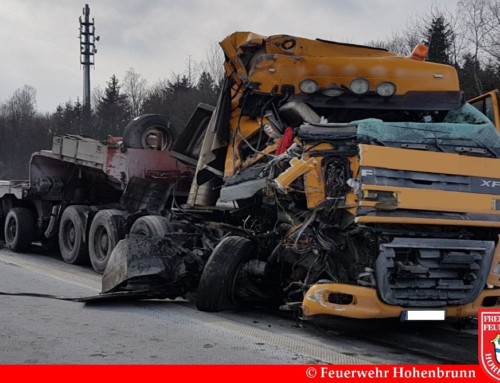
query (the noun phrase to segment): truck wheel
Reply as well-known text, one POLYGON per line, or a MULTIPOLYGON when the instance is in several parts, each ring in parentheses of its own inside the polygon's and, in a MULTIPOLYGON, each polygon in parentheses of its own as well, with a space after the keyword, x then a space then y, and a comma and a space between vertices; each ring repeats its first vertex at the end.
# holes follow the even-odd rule
POLYGON ((149 237, 156 236, 160 237, 164 237, 169 230, 169 221, 166 217, 160 216, 154 216, 144 216, 137 219, 133 224, 130 231, 131 234, 136 234, 143 235, 149 237))
POLYGON ((86 243, 86 230, 88 214, 92 211, 91 207, 84 205, 71 205, 65 209, 61 217, 58 236, 59 236, 59 245, 61 255, 64 261, 70 264, 84 264, 88 263, 88 253, 86 243))
POLYGON ((215 312, 238 307, 241 303, 241 299, 238 295, 238 291, 240 272, 243 265, 252 258, 252 254, 254 250, 254 245, 250 240, 242 237, 230 236, 225 238, 216 246, 207 262, 203 271, 197 291, 196 304, 197 308, 202 311, 215 312))
POLYGON ((22 252, 27 251, 30 247, 34 237, 35 227, 35 223, 33 214, 28 208, 20 207, 16 207, 9 210, 5 220, 4 231, 6 246, 16 252, 22 252))
POLYGON ((112 251, 117 244, 124 236, 124 212, 114 209, 100 210, 95 216, 90 227, 89 236, 89 256, 93 269, 98 273, 103 273, 109 260, 112 251))
POLYGON ((169 127, 170 123, 168 119, 161 115, 155 114, 146 114, 137 117, 130 121, 124 129, 123 138, 124 145, 129 148, 146 149, 169 150, 173 145, 175 138, 174 131, 169 127))

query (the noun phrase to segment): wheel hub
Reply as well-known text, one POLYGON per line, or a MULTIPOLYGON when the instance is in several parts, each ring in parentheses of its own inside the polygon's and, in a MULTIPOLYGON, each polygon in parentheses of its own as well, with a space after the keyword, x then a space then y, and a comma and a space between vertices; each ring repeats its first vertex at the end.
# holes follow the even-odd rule
POLYGON ((76 235, 75 228, 72 224, 69 228, 68 233, 68 243, 72 249, 74 247, 76 235))
POLYGON ((109 246, 109 239, 107 233, 103 233, 101 236, 100 241, 100 250, 102 254, 107 254, 109 246))
POLYGON ((7 231, 7 235, 9 236, 8 240, 12 240, 15 238, 17 230, 16 229, 16 223, 14 219, 12 219, 8 222, 7 231))

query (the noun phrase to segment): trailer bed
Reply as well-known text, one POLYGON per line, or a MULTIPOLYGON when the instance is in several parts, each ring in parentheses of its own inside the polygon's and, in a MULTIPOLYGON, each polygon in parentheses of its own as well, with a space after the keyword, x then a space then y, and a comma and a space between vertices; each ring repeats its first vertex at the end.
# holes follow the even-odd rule
POLYGON ((23 195, 23 191, 27 189, 30 183, 26 180, 2 180, 0 183, 0 198, 10 194, 14 195, 16 198, 21 199, 23 195))

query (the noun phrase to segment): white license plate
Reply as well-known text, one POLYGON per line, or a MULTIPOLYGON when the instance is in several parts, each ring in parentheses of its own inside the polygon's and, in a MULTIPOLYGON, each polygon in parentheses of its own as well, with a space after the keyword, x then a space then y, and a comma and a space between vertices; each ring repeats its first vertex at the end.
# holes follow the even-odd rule
POLYGON ((406 310, 401 313, 401 321, 436 321, 445 320, 446 316, 446 310, 406 310))

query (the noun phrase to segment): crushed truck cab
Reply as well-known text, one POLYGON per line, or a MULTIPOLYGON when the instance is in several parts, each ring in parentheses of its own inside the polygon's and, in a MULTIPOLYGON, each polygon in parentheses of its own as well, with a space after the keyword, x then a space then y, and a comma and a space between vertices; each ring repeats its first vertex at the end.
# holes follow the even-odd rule
MULTIPOLYGON (((497 247, 500 230, 500 139, 491 121, 464 101, 454 68, 409 57, 402 57, 382 49, 281 35, 268 37, 239 31, 221 42, 225 55, 226 82, 204 142, 188 204, 190 208, 214 208, 216 201, 234 205, 233 217, 239 217, 244 233, 236 233, 252 242, 253 262, 259 262, 259 272, 248 267, 248 257, 242 256, 243 266, 229 276, 242 283, 219 293, 230 294, 226 301, 262 301, 277 298, 285 309, 301 308, 304 319, 319 315, 337 315, 356 318, 404 317, 409 310, 443 312, 443 317, 467 317, 476 315, 478 308, 498 306, 500 294, 498 252, 497 247)), ((205 269, 201 277, 198 307, 212 311, 225 308, 200 289, 211 288, 216 283, 205 269)), ((235 257, 247 252, 235 245, 230 247, 235 257)), ((214 251, 210 257, 221 258, 218 251, 214 251)))

